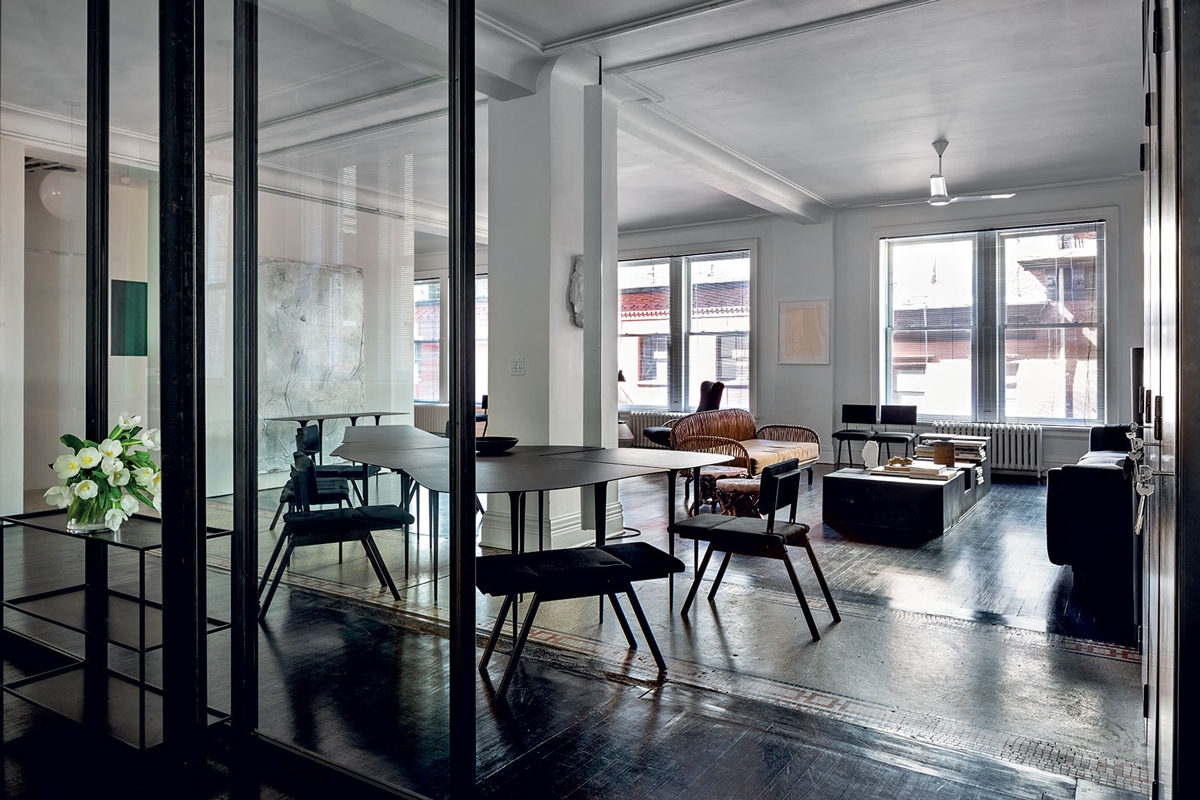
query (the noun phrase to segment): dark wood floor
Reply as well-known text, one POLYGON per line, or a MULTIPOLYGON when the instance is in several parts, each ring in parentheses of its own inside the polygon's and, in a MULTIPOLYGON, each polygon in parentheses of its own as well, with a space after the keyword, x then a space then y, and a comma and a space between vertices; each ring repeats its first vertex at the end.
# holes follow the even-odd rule
MULTIPOLYGON (((478 777, 482 796, 543 798, 912 797, 1128 798, 1134 795, 1115 790, 748 699, 677 684, 643 685, 625 680, 601 680, 588 663, 565 656, 553 661, 527 659, 509 702, 496 703, 482 684, 478 699, 478 777)), ((262 731, 382 781, 435 797, 445 796, 448 781, 446 751, 445 639, 399 626, 388 611, 284 586, 260 639, 262 731)), ((1069 573, 1031 557, 1044 510, 1044 488, 997 486, 993 496, 999 522, 975 511, 946 538, 916 545, 854 542, 814 525, 818 552, 839 598, 1058 632, 1105 632, 1072 602, 1069 573)), ((126 754, 87 740, 78 729, 11 697, 5 700, 5 781, 7 797, 60 797, 111 784, 134 796, 164 796, 161 777, 139 782, 126 754), (63 750, 92 753, 86 778, 62 769, 63 750)), ((81 578, 82 554, 60 537, 8 535, 4 578, 9 595, 81 578)), ((219 767, 201 792, 208 797, 326 796, 326 787, 284 782, 233 784, 219 767)), ((653 532, 665 517, 658 480, 649 479, 622 487, 630 522, 644 529, 648 541, 663 544, 653 532)), ((786 577, 751 559, 731 567, 727 582, 786 589, 786 577)), ((226 703, 228 634, 212 636, 210 690, 214 706, 226 703)), ((213 569, 209 587, 214 613, 228 613, 228 574, 213 569)), ((800 518, 819 514, 819 492, 808 491, 800 518)), ((114 581, 130 585, 129 566, 113 563, 114 581)), ((37 667, 7 661, 6 678, 37 667)))

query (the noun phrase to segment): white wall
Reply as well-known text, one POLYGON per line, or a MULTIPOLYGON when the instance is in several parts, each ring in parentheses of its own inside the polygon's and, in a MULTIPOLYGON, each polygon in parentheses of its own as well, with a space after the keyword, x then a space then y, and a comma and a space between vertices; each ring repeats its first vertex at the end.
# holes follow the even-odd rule
MULTIPOLYGON (((757 241, 753 379, 756 389, 755 411, 760 423, 788 422, 811 426, 821 435, 824 462, 833 460, 830 433, 841 427, 839 411, 842 403, 880 402, 877 243, 881 231, 932 232, 952 228, 1031 223, 1034 219, 1092 219, 1098 209, 1110 217, 1107 232, 1109 247, 1107 298, 1107 418, 1112 424, 1130 419, 1128 348, 1142 344, 1142 182, 1140 176, 1123 180, 1021 192, 1010 200, 976 204, 968 203, 935 208, 925 205, 839 210, 820 225, 804 225, 771 218, 624 234, 619 238, 622 258, 636 252, 747 240, 757 241), (777 307, 780 300, 833 298, 831 366, 777 364, 777 307)), ((1045 432, 1046 462, 1051 466, 1076 460, 1086 449, 1086 429, 1050 429, 1045 432)))
POLYGON ((23 512, 24 436, 25 410, 24 404, 25 278, 24 229, 25 212, 24 144, 14 140, 0 137, 0 444, 5 455, 0 461, 0 515, 23 512))

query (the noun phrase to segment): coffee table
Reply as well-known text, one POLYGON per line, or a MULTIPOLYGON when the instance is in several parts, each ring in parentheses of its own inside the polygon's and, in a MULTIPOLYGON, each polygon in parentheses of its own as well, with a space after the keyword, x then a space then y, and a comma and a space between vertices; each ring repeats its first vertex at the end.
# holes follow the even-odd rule
POLYGON ((861 468, 842 469, 823 478, 823 522, 840 532, 863 534, 881 539, 932 538, 943 535, 990 490, 990 476, 984 464, 958 464, 958 473, 948 481, 927 480, 875 473, 861 468))

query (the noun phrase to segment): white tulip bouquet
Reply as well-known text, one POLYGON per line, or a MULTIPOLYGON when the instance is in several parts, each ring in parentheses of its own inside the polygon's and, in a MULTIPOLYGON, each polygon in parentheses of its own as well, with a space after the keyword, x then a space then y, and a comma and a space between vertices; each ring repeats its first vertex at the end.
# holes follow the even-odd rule
POLYGON ((103 441, 98 443, 67 434, 59 440, 73 450, 73 454, 59 456, 50 467, 65 484, 48 489, 44 496, 49 505, 68 509, 68 527, 82 530, 106 528, 114 532, 145 503, 161 511, 161 472, 149 454, 160 448, 160 434, 157 428, 139 428, 141 417, 127 413, 121 413, 117 424, 103 441))

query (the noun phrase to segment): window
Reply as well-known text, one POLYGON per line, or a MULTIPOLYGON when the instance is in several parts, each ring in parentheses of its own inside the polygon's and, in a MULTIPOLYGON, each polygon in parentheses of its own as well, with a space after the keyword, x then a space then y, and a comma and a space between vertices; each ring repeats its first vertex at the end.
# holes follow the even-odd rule
POLYGON ((1086 425, 1104 421, 1104 222, 1071 224, 881 239, 881 260, 886 280, 885 362, 887 402, 915 404, 924 418, 971 418, 983 421, 1031 421, 1086 425))
MULTIPOLYGON (((441 278, 414 280, 414 339, 414 397, 415 401, 440 402, 443 396, 440 383, 441 321, 441 278)), ((476 392, 477 400, 488 392, 488 279, 486 275, 476 276, 474 292, 475 322, 475 348, 476 392)))
POLYGON ((726 384, 723 406, 749 408, 750 300, 750 254, 747 249, 723 252, 620 261, 618 273, 619 298, 618 365, 628 380, 620 386, 620 405, 683 411, 695 408, 701 381, 718 379, 726 384))
POLYGON ((414 400, 436 402, 440 401, 440 360, 441 312, 440 308, 441 290, 439 279, 414 281, 414 332, 415 336, 414 359, 414 400))

